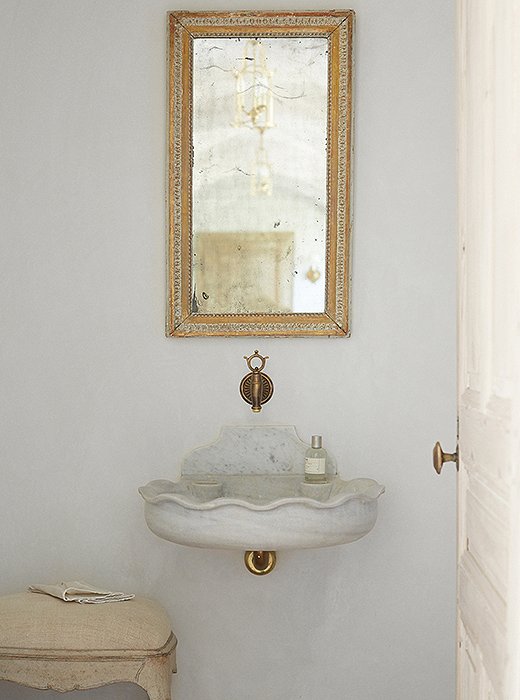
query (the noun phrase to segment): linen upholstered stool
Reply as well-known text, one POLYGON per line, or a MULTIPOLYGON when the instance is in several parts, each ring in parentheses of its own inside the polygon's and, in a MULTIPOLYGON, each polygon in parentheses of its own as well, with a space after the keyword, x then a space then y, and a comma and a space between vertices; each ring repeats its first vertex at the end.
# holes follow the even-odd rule
POLYGON ((98 604, 82 604, 67 602, 45 595, 33 593, 23 593, 0 597, 0 679, 35 688, 62 691, 92 688, 118 682, 129 682, 141 686, 148 694, 150 700, 171 700, 171 673, 176 671, 175 660, 176 639, 165 611, 154 601, 137 597, 129 601, 98 604))

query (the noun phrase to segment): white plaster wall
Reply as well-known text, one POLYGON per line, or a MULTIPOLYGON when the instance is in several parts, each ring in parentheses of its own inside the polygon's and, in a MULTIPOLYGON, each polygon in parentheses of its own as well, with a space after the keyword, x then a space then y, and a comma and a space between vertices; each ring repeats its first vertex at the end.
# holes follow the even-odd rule
MULTIPOLYGON (((175 6, 167 0, 0 0, 1 246, 0 593, 12 593, 32 583, 78 577, 157 598, 169 609, 179 641, 179 672, 173 683, 175 700, 449 700, 454 697, 455 479, 449 468, 440 480, 431 469, 431 447, 436 438, 455 446, 455 342, 454 11, 451 0, 357 0, 356 89, 355 226, 353 260, 353 334, 351 339, 165 339, 163 332, 165 274, 165 12, 175 6), (387 484, 375 531, 355 544, 323 550, 282 553, 274 574, 258 579, 247 573, 238 553, 187 549, 158 539, 146 529, 136 488, 154 477, 176 478, 181 453, 215 436, 222 422, 295 423, 302 437, 321 432, 344 476, 367 475, 387 484), (237 392, 246 367, 242 357, 257 348, 267 354, 276 394, 260 415, 254 417, 237 392)), ((90 699, 144 698, 142 691, 123 686, 83 694, 90 699)), ((68 698, 0 684, 0 699, 68 698)), ((308 4, 291 0, 290 9, 308 9, 308 4)), ((244 2, 228 0, 227 8, 243 8, 244 2)), ((314 0, 313 9, 327 8, 326 0, 314 0)))

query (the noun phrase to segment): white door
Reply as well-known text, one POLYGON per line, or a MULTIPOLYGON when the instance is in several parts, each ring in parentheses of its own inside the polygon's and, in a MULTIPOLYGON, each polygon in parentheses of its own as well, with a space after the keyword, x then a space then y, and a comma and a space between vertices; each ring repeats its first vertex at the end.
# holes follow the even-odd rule
POLYGON ((460 466, 458 481, 458 700, 520 700, 520 291, 520 2, 516 0, 459 0, 459 246, 459 444, 460 466))

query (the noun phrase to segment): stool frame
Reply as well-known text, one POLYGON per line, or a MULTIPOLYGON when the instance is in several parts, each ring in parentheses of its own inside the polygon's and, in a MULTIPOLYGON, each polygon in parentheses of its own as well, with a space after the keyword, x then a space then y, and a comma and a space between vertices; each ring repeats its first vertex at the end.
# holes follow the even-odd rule
POLYGON ((176 671, 175 649, 177 641, 173 633, 161 649, 151 651, 111 650, 95 650, 89 651, 0 648, 0 679, 37 689, 52 689, 58 692, 91 689, 115 683, 129 682, 142 687, 147 693, 150 700, 171 700, 171 674, 176 671))

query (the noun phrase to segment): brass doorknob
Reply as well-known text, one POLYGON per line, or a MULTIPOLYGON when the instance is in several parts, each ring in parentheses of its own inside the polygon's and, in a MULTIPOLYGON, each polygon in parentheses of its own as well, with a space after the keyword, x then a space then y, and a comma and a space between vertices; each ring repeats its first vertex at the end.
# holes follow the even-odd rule
POLYGON ((440 475, 444 463, 452 461, 456 464, 457 471, 459 470, 458 455, 458 449, 453 453, 445 453, 442 448, 439 442, 436 443, 433 449, 433 465, 436 472, 440 475))

